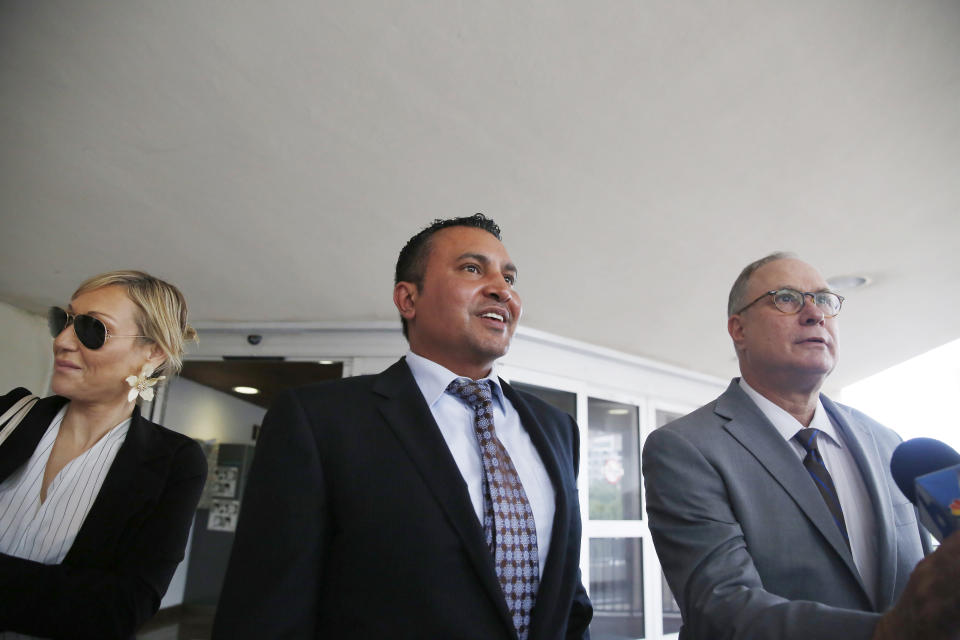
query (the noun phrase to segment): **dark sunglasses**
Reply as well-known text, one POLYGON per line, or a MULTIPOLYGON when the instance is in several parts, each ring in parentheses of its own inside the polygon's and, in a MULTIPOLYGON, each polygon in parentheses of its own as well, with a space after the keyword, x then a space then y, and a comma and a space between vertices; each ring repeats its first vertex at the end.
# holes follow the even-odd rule
POLYGON ((51 307, 48 312, 48 326, 52 336, 56 338, 64 329, 72 324, 76 335, 81 344, 88 349, 94 350, 102 348, 108 338, 117 337, 143 338, 148 336, 136 335, 119 335, 111 334, 103 322, 93 316, 82 314, 72 314, 59 307, 51 307))

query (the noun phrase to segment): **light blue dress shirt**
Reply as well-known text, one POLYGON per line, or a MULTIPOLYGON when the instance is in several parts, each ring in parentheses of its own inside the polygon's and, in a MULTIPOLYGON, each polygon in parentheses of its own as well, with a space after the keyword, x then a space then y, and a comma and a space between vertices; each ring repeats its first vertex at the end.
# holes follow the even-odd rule
MULTIPOLYGON (((479 446, 475 435, 473 411, 463 400, 446 392, 447 385, 459 376, 438 364, 408 350, 405 357, 418 386, 463 477, 479 522, 483 521, 482 465, 479 446)), ((533 510, 538 540, 539 572, 543 575, 550 544, 555 510, 555 492, 541 458, 521 422, 517 410, 504 395, 494 367, 485 379, 490 380, 493 399, 494 427, 497 435, 512 459, 533 510)))

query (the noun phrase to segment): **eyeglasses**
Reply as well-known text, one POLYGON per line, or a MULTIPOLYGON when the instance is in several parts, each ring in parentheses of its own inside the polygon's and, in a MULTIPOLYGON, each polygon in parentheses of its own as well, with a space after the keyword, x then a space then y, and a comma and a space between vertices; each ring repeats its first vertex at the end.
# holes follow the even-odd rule
POLYGON ((833 317, 839 314, 845 298, 835 293, 827 291, 815 292, 802 292, 788 288, 783 288, 766 292, 739 310, 735 315, 741 313, 767 296, 773 296, 773 302, 777 309, 786 314, 795 314, 800 312, 804 306, 806 297, 810 297, 816 307, 827 317, 833 317))
POLYGON ((108 338, 118 337, 141 338, 148 337, 141 335, 119 335, 111 334, 103 322, 96 317, 84 314, 72 314, 59 307, 51 307, 48 312, 48 326, 52 336, 56 338, 64 329, 72 324, 76 335, 81 344, 88 349, 95 350, 103 347, 108 338))

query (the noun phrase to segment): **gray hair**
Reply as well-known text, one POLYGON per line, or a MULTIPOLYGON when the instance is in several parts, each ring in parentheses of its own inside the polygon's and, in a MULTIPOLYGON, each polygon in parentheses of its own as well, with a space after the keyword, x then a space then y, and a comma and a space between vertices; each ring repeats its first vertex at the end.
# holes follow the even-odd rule
POLYGON ((783 259, 798 259, 797 253, 783 251, 777 251, 755 261, 746 266, 741 272, 735 281, 729 293, 727 313, 729 317, 741 310, 747 303, 745 299, 749 280, 753 273, 766 264, 783 259))

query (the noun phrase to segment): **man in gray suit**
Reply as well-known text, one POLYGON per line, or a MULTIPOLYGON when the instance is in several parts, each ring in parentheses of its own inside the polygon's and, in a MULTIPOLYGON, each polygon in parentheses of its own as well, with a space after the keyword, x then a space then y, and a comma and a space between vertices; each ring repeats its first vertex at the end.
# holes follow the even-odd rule
POLYGON ((838 361, 838 318, 842 301, 814 268, 789 254, 776 253, 746 266, 730 292, 727 327, 736 348, 741 374, 718 399, 649 435, 643 453, 649 523, 660 561, 684 617, 680 639, 859 639, 960 638, 960 536, 954 535, 930 556, 928 538, 918 525, 914 508, 896 487, 889 470, 890 457, 900 437, 868 417, 818 394, 821 386, 838 361))

